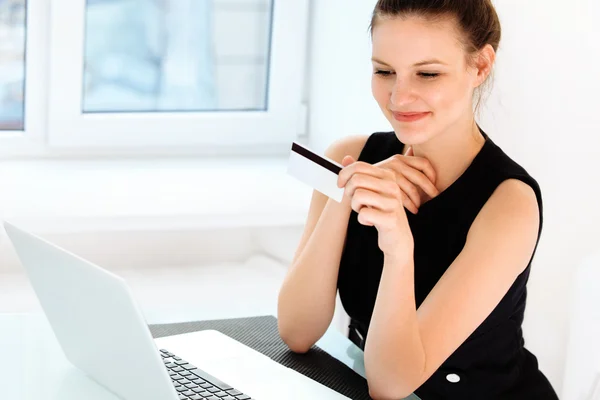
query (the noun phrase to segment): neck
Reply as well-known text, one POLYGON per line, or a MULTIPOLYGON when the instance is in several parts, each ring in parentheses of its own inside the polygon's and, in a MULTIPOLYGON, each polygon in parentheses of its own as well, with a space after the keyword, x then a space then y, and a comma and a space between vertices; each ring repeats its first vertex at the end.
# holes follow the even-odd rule
POLYGON ((485 143, 485 139, 479 130, 473 118, 468 121, 457 124, 433 139, 421 144, 413 146, 414 156, 427 158, 432 165, 436 173, 436 180, 435 185, 440 192, 444 191, 447 188, 463 174, 485 143))

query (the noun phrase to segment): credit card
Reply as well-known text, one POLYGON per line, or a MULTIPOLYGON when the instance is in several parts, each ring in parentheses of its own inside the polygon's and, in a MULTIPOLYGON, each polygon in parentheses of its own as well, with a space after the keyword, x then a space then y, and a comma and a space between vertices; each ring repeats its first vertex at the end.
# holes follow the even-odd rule
POLYGON ((340 203, 343 201, 344 188, 337 187, 338 175, 344 166, 328 158, 318 154, 297 142, 293 142, 290 155, 287 172, 297 179, 323 194, 340 203))

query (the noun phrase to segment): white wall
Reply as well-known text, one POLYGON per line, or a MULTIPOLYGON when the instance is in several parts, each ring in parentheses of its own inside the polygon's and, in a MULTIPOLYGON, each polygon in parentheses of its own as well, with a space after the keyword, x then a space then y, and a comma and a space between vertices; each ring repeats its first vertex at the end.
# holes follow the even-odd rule
POLYGON ((356 0, 352 1, 336 0, 321 1, 313 0, 311 6, 311 30, 309 65, 309 124, 310 146, 318 151, 322 151, 332 142, 339 137, 390 128, 370 93, 370 76, 371 72, 370 51, 370 40, 368 34, 368 28, 371 13, 376 0, 356 0))
MULTIPOLYGON (((503 29, 503 38, 498 55, 494 89, 480 120, 482 126, 505 151, 529 171, 541 184, 545 205, 545 221, 543 234, 530 279, 528 305, 524 327, 526 346, 538 356, 541 366, 559 393, 562 385, 569 318, 571 287, 576 269, 584 257, 592 252, 600 238, 600 213, 596 205, 600 192, 598 188, 600 145, 600 77, 600 30, 594 22, 600 15, 600 5, 592 0, 575 0, 568 3, 556 0, 495 0, 503 29)), ((330 0, 313 2, 314 9, 310 95, 310 146, 322 152, 333 140, 346 135, 369 133, 389 127, 370 94, 370 45, 367 30, 375 0, 363 1, 330 0)))

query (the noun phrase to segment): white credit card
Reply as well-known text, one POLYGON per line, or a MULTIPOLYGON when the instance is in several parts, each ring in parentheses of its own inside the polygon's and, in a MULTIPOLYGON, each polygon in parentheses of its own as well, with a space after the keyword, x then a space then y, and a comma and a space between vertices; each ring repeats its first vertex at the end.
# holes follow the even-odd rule
POLYGON ((300 181, 308 185, 314 189, 340 203, 342 202, 344 192, 344 188, 337 187, 338 175, 343 167, 342 165, 326 157, 317 154, 299 143, 293 142, 290 154, 287 172, 300 181))

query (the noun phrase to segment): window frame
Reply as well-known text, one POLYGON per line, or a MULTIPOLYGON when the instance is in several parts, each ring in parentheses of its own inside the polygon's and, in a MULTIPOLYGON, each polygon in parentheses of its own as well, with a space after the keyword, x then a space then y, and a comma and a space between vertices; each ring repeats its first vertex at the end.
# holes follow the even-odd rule
POLYGON ((14 156, 39 154, 45 146, 44 123, 46 113, 47 73, 45 61, 47 57, 47 30, 49 5, 45 2, 33 1, 26 1, 26 9, 25 64, 24 105, 24 130, 0 130, 0 156, 14 156))
POLYGON ((85 0, 54 0, 50 2, 27 1, 25 131, 14 132, 0 131, 0 156, 27 155, 86 155, 105 154, 116 155, 185 154, 196 153, 248 155, 255 154, 283 154, 289 143, 304 133, 306 109, 303 103, 308 35, 309 0, 272 0, 272 27, 270 49, 268 100, 266 111, 172 112, 82 113, 82 97, 84 49, 85 0))
POLYGON ((149 113, 143 112, 107 114, 82 114, 81 109, 83 76, 85 0, 54 0, 51 17, 49 117, 49 144, 54 147, 129 147, 212 146, 239 146, 263 144, 289 143, 297 134, 297 120, 301 102, 304 52, 289 51, 289 49, 306 49, 308 5, 307 0, 282 1, 273 0, 273 8, 269 74, 268 103, 266 111, 232 112, 227 111, 211 112, 171 112, 149 113))

